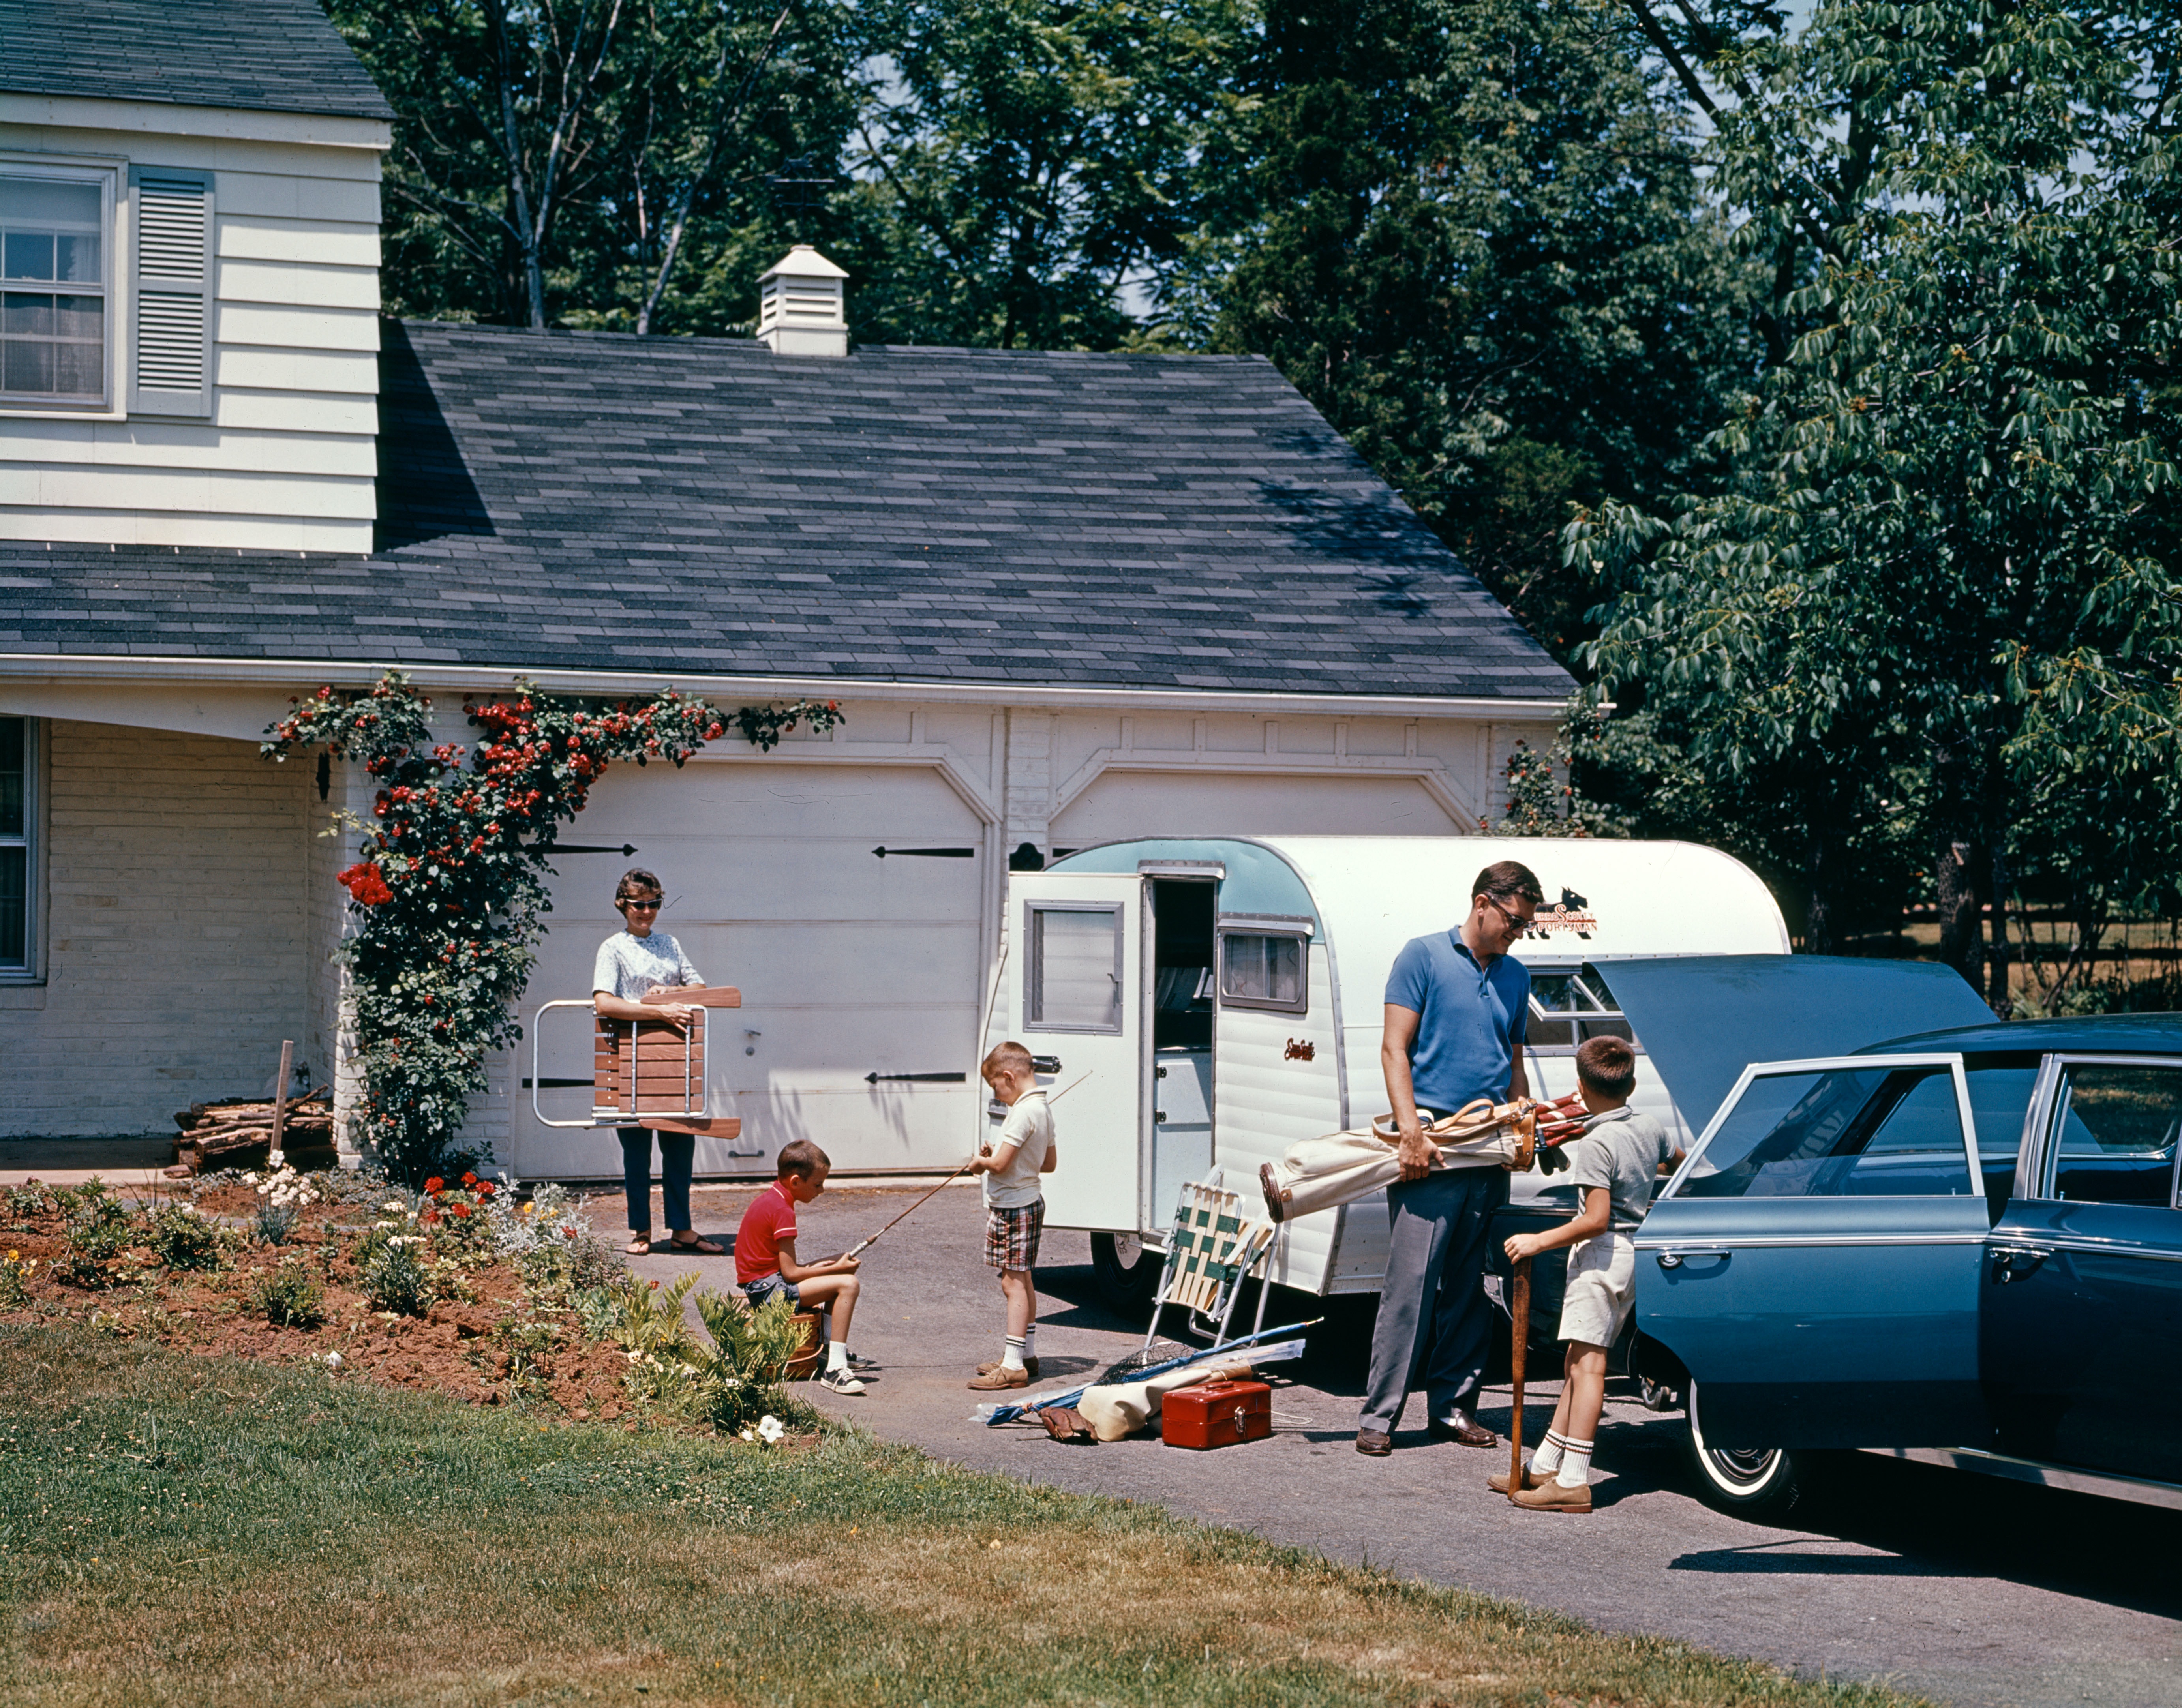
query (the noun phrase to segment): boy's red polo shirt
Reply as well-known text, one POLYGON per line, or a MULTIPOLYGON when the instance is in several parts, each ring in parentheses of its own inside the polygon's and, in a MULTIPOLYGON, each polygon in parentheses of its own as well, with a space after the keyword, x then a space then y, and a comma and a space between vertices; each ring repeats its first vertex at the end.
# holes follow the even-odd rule
POLYGON ((743 1285, 778 1271, 779 1241, 796 1239, 795 1205, 781 1181, 778 1181, 757 1196, 748 1207, 739 1225, 734 1252, 738 1284, 743 1285))

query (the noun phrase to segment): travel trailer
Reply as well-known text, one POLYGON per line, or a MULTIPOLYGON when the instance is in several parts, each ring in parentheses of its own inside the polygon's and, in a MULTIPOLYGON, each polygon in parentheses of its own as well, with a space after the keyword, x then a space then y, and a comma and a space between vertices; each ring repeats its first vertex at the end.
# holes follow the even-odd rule
MULTIPOLYGON (((1613 960, 1634 957, 1789 953, 1788 934, 1776 904, 1757 875, 1720 851, 1680 842, 1300 836, 1127 841, 1075 851, 1043 871, 1011 875, 1006 949, 986 1036, 1024 1042, 1065 1101, 1056 1111, 1063 1165, 1046 1180, 1049 1225, 1090 1230, 1099 1277, 1116 1295, 1149 1294, 1182 1182, 1220 1175, 1253 1204, 1258 1168, 1296 1141, 1366 1124, 1387 1108, 1379 1059, 1385 980, 1396 953, 1410 937, 1459 923, 1478 871, 1500 859, 1519 859, 1537 872, 1546 895, 1534 928, 1514 948, 1534 975, 1526 1061, 1532 1095, 1553 1097, 1575 1088, 1573 1053, 1587 1036, 1631 1033, 1612 995, 1613 960)), ((1387 1224, 1382 1196, 1285 1224, 1272 1258, 1273 1280, 1314 1294, 1376 1292, 1383 1274, 1387 1224)), ((1656 1075, 1640 1064, 1636 1101, 1690 1136, 1656 1075)), ((1517 1176, 1515 1196, 1534 1194, 1542 1177, 1517 1176)))

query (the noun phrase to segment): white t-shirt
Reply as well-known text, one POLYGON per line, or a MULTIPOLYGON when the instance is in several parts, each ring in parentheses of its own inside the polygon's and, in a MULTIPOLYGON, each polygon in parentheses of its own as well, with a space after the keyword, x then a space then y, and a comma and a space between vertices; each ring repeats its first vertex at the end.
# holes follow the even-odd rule
POLYGON ((623 930, 606 940, 598 950, 591 987, 632 1002, 640 1000, 653 986, 701 985, 702 978, 671 935, 656 931, 641 939, 623 930))
POLYGON ((989 1208, 1020 1209, 1042 1200, 1041 1171, 1053 1141, 1053 1120, 1045 1094, 1042 1090, 1027 1092, 1009 1108, 994 1147, 995 1152, 1012 1142, 1017 1148, 1006 1167, 983 1175, 983 1201, 989 1208))

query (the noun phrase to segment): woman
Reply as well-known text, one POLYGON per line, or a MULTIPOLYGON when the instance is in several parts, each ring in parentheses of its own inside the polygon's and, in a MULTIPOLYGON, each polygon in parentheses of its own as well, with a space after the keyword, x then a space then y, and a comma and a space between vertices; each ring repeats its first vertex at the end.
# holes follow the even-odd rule
MULTIPOLYGON (((686 1027, 696 1011, 690 1004, 646 1004, 639 998, 653 992, 704 982, 673 936, 654 931, 664 889, 653 873, 633 868, 623 875, 617 887, 615 905, 627 920, 627 931, 612 936, 601 947, 594 966, 594 1009, 602 1019, 667 1020, 686 1027)), ((657 1133, 665 1212, 673 1250, 719 1255, 725 1247, 695 1235, 689 1204, 695 1141, 693 1135, 663 1131, 657 1133)), ((630 1255, 648 1254, 652 1248, 650 1204, 652 1131, 639 1125, 617 1128, 623 1158, 630 1255)))

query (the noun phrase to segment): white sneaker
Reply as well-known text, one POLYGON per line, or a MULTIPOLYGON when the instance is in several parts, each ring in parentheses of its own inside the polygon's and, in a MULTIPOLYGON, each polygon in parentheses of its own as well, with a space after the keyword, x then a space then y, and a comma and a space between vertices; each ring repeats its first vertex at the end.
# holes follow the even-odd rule
POLYGON ((867 1391, 865 1385, 847 1368, 828 1369, 818 1378, 818 1385, 832 1392, 845 1396, 860 1396, 867 1391))

